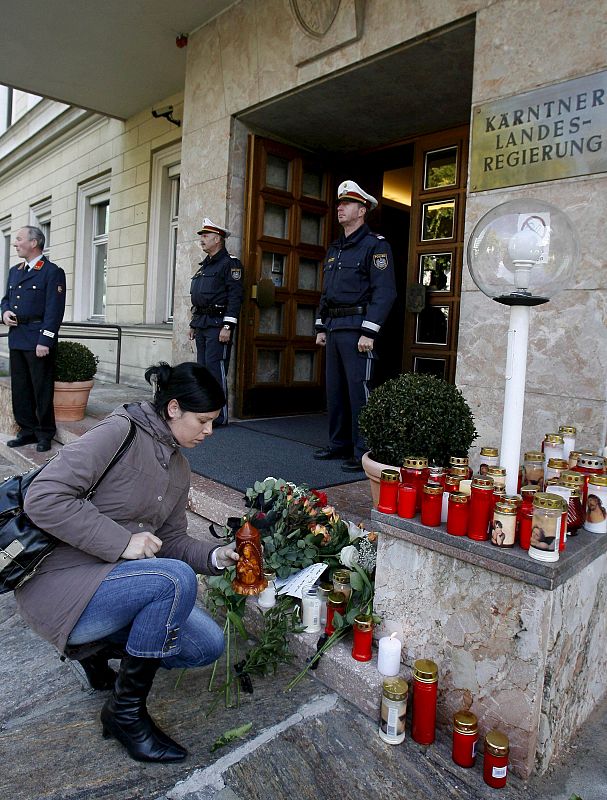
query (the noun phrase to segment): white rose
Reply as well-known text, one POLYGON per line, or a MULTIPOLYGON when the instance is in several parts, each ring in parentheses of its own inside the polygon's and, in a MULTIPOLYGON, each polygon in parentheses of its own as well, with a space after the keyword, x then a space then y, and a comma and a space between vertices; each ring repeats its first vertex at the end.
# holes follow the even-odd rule
POLYGON ((366 531, 353 522, 351 521, 347 521, 348 530, 349 538, 351 542, 366 535, 366 531))
POLYGON ((339 558, 341 563, 347 568, 351 568, 356 563, 358 563, 359 554, 357 549, 354 545, 350 545, 345 547, 340 551, 339 558))

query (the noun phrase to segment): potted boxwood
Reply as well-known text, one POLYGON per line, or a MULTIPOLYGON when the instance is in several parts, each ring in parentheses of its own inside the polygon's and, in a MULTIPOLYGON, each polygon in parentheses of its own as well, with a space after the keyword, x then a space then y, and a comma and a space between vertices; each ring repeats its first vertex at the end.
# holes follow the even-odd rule
POLYGON ((67 341, 58 341, 57 349, 54 391, 54 407, 56 421, 74 421, 83 419, 90 392, 94 382, 93 378, 97 370, 98 359, 88 347, 77 342, 67 341))
POLYGON ((477 436, 472 413, 464 397, 455 386, 435 376, 409 373, 404 373, 396 378, 389 380, 371 392, 367 404, 360 413, 359 426, 369 450, 362 458, 364 469, 370 479, 374 505, 378 504, 379 476, 383 467, 399 468, 407 456, 424 456, 438 465, 447 465, 450 456, 466 456, 472 443, 477 436))

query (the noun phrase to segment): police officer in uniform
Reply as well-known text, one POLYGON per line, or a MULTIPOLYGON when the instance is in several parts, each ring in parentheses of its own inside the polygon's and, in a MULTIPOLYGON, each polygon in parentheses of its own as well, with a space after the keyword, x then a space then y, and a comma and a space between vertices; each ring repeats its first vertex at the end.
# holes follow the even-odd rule
POLYGON ((337 216, 344 234, 329 247, 324 264, 323 288, 315 327, 317 332, 316 343, 326 347, 326 383, 329 424, 329 447, 314 453, 316 459, 345 459, 342 470, 352 472, 362 471, 361 458, 366 448, 358 429, 358 416, 368 397, 375 357, 375 341, 396 298, 394 270, 391 248, 383 236, 372 233, 365 221, 366 213, 377 206, 377 201, 352 180, 346 180, 338 188, 337 216))
POLYGON ((64 315, 66 280, 64 271, 42 255, 45 243, 45 236, 38 227, 26 226, 17 231, 14 244, 17 254, 24 262, 10 268, 6 293, 1 302, 2 320, 9 328, 10 369, 13 413, 20 430, 16 438, 7 442, 8 447, 17 447, 37 443, 36 449, 40 452, 48 451, 56 431, 53 402, 57 336, 64 315))
MULTIPOLYGON (((222 387, 227 399, 227 376, 232 345, 239 312, 243 297, 243 268, 238 258, 229 254, 225 247, 225 239, 231 234, 228 230, 214 223, 208 218, 204 218, 202 227, 198 232, 201 248, 207 254, 191 281, 192 316, 189 338, 196 341, 198 364, 206 366, 222 387)), ((227 403, 214 425, 228 425, 228 411, 227 403)))

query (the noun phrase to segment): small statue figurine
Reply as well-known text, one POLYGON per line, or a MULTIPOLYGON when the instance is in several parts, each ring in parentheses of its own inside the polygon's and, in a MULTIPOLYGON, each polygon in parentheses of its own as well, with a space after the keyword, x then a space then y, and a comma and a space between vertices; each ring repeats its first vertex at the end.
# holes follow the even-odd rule
POLYGON ((237 594, 246 595, 256 595, 266 588, 268 583, 264 576, 261 544, 259 531, 247 521, 236 533, 236 549, 240 558, 236 565, 236 576, 232 583, 232 587, 237 594))

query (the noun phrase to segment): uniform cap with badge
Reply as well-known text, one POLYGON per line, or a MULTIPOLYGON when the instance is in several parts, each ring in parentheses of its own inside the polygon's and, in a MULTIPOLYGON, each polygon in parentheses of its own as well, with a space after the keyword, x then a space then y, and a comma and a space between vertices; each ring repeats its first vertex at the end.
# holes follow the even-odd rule
POLYGON ((337 192, 338 201, 349 200, 358 202, 366 206, 371 210, 375 209, 378 204, 376 198, 366 192, 355 182, 351 180, 344 180, 339 186, 337 192))
POLYGON ((198 236, 204 233, 214 233, 219 235, 224 238, 228 238, 232 233, 227 229, 214 223, 213 221, 208 218, 204 218, 202 228, 196 232, 198 236))

